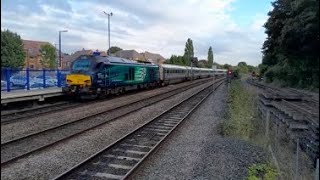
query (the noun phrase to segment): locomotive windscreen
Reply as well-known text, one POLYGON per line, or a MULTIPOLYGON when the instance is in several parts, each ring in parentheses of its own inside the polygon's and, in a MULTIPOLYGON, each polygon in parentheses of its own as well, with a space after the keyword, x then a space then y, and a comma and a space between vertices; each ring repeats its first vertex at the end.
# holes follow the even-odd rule
POLYGON ((73 63, 72 70, 73 71, 89 71, 91 66, 91 61, 88 59, 79 59, 81 60, 77 60, 73 63))

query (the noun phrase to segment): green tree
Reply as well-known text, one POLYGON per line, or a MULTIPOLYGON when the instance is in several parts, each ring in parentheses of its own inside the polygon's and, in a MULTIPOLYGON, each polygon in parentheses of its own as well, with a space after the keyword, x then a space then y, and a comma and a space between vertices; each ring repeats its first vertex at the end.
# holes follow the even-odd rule
POLYGON ((191 39, 189 38, 188 38, 185 46, 184 57, 183 55, 184 59, 184 64, 190 66, 191 62, 191 60, 194 56, 194 52, 193 43, 191 39))
POLYGON ((224 69, 228 69, 232 67, 232 66, 228 64, 225 64, 221 67, 224 69))
POLYGON ((19 68, 24 66, 25 58, 25 52, 23 48, 23 43, 19 35, 8 30, 4 30, 6 31, 1 31, 1 66, 4 67, 19 68))
POLYGON ((213 53, 211 45, 208 50, 208 64, 209 68, 211 68, 213 64, 213 53))
POLYGON ((111 46, 110 48, 107 52, 107 54, 109 54, 109 50, 110 50, 110 53, 113 54, 119 51, 124 50, 119 47, 115 46, 111 46))
POLYGON ((42 56, 42 58, 40 62, 45 68, 53 68, 51 69, 55 68, 56 64, 56 50, 54 46, 48 43, 41 45, 40 50, 40 52, 42 56))
POLYGON ((311 85, 317 88, 319 87, 319 59, 318 55, 319 37, 319 1, 301 0, 277 0, 272 3, 274 9, 268 13, 269 17, 265 25, 266 31, 265 31, 268 36, 262 47, 264 56, 262 63, 264 68, 259 70, 263 72, 267 79, 271 82, 275 80, 285 83, 283 85, 306 87, 311 85))
POLYGON ((239 62, 238 64, 238 68, 237 68, 239 71, 239 73, 244 73, 244 74, 248 73, 248 66, 246 62, 239 62))

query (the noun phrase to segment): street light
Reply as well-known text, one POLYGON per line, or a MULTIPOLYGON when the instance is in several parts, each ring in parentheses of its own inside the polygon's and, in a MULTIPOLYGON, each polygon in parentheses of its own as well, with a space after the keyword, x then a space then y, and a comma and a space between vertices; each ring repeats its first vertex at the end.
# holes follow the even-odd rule
POLYGON ((106 16, 107 14, 108 18, 108 39, 109 45, 108 54, 110 57, 110 16, 114 15, 113 14, 111 11, 111 13, 107 13, 104 11, 103 11, 106 16))
POLYGON ((59 31, 59 67, 61 67, 61 60, 62 62, 61 57, 61 33, 64 32, 68 32, 68 30, 61 30, 63 31, 59 31))

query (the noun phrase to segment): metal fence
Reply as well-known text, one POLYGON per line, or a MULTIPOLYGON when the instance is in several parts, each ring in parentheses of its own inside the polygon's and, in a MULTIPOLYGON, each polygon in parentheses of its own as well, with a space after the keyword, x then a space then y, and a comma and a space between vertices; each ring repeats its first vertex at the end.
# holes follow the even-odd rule
POLYGON ((69 74, 69 71, 59 70, 47 69, 39 70, 23 69, 1 68, 1 91, 5 91, 9 92, 13 90, 22 90, 20 89, 29 90, 42 89, 46 88, 55 87, 62 87, 66 85, 65 83, 66 75, 69 74))

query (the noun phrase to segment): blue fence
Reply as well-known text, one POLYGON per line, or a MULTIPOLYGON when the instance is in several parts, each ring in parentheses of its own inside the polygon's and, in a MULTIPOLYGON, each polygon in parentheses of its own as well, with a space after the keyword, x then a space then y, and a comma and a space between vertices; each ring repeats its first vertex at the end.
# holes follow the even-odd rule
POLYGON ((69 71, 57 70, 48 69, 38 70, 29 70, 31 69, 20 70, 9 68, 1 68, 1 91, 5 91, 9 92, 13 90, 20 90, 18 89, 31 90, 40 89, 54 87, 63 87, 67 84, 65 84, 66 80, 66 75, 69 74, 69 71))

